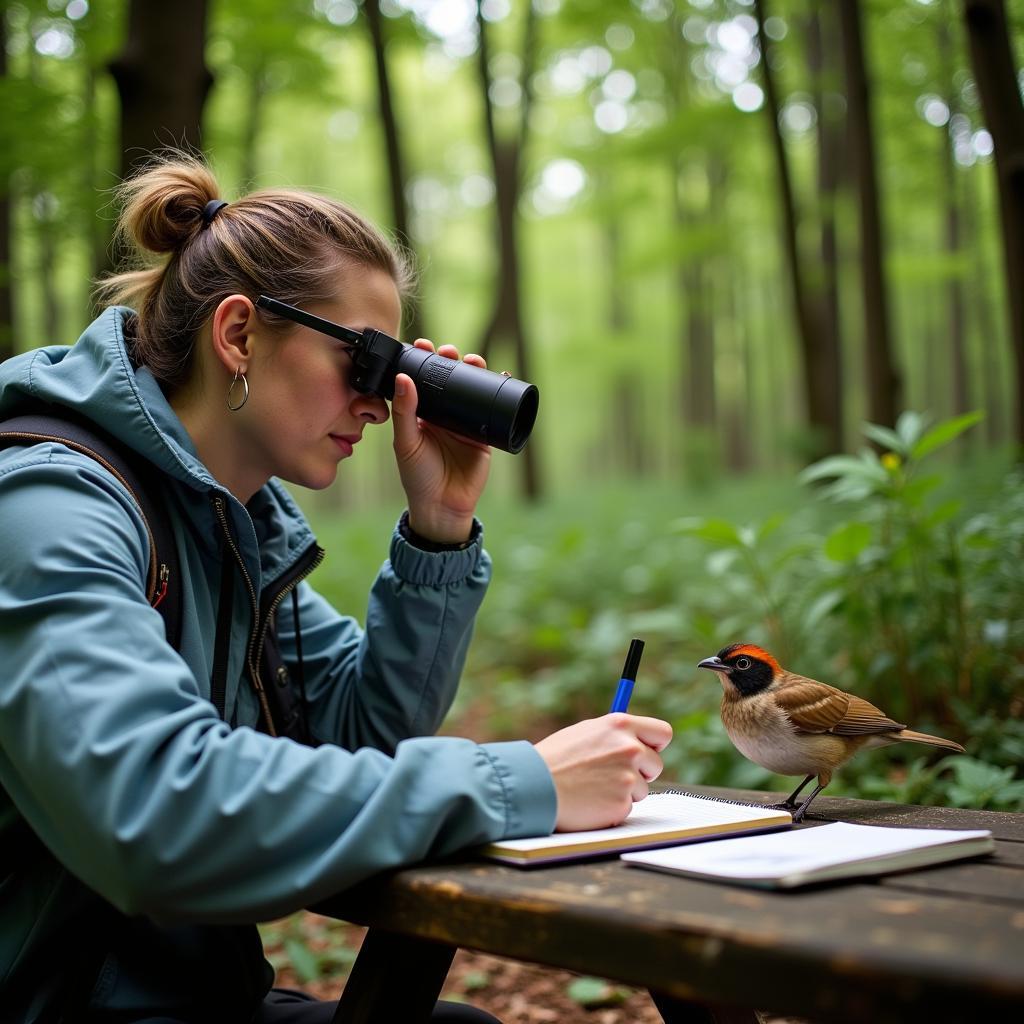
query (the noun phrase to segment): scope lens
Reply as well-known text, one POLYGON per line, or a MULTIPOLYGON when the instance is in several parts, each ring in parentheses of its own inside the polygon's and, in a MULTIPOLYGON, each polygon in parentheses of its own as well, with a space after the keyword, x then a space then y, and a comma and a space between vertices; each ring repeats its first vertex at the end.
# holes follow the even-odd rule
POLYGON ((539 406, 539 392, 536 387, 532 386, 525 390, 515 411, 509 431, 509 452, 516 455, 525 445, 530 435, 535 422, 539 406))

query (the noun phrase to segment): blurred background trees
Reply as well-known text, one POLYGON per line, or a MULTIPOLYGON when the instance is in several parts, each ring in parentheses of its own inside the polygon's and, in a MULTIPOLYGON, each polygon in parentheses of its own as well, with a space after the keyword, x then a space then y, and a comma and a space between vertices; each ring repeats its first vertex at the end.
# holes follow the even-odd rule
MULTIPOLYGON (((868 693, 906 689, 912 713, 963 720, 981 736, 982 703, 1012 722, 1023 718, 1024 646, 1020 479, 1012 468, 1024 443, 1024 110, 1021 99, 1024 0, 245 0, 8 0, 0 24, 0 354, 74 339, 93 315, 88 282, 113 264, 111 189, 152 148, 188 144, 208 154, 228 200, 255 186, 319 188, 349 201, 388 228, 419 258, 420 292, 403 330, 486 353, 491 365, 535 380, 543 393, 538 427, 523 457, 497 457, 484 512, 500 568, 474 648, 464 709, 499 734, 604 709, 591 681, 615 674, 631 630, 650 636, 651 709, 703 728, 712 762, 714 694, 701 689, 691 662, 738 638, 788 645, 790 667, 868 693), (871 485, 824 495, 819 482, 849 479, 871 485)), ((301 498, 340 559, 325 566, 321 583, 344 607, 357 610, 383 552, 381 536, 402 502, 381 430, 326 493, 301 498)))

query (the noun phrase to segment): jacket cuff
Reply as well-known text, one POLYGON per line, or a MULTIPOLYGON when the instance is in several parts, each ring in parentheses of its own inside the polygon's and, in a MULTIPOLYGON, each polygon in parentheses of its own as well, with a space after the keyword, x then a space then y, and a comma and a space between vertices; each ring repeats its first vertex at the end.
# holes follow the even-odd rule
POLYGON ((532 744, 526 741, 512 741, 481 744, 481 748, 490 762, 503 791, 506 809, 506 832, 501 838, 506 839, 550 835, 554 830, 557 813, 557 797, 552 777, 545 763, 532 744))
POLYGON ((396 526, 392 536, 389 554, 390 561, 396 576, 411 584, 439 587, 466 579, 478 568, 483 551, 482 545, 483 529, 479 520, 475 518, 469 540, 461 549, 433 552, 424 550, 416 546, 403 536, 400 526, 396 526))

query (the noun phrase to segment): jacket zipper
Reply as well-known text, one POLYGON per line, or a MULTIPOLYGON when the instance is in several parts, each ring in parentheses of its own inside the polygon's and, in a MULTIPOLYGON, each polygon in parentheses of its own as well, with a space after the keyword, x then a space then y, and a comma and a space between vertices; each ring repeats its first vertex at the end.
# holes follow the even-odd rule
POLYGON ((320 565, 325 555, 325 551, 315 544, 311 545, 301 557, 288 579, 268 604, 265 614, 261 615, 259 604, 253 582, 230 531, 223 498, 217 494, 213 500, 215 510, 232 553, 241 570, 253 607, 254 621, 247 645, 246 662, 259 700, 262 713, 270 736, 277 736, 263 684, 258 669, 267 628, 272 616, 283 599, 320 565))
POLYGON ((252 604, 254 616, 253 627, 247 644, 246 661, 267 727, 269 733, 272 737, 277 735, 262 682, 256 665, 253 660, 255 640, 260 628, 259 604, 253 583, 244 561, 231 534, 223 499, 220 495, 214 495, 213 504, 229 547, 241 571, 252 604))
POLYGON ((326 552, 315 543, 302 554, 294 567, 290 576, 267 605, 265 613, 262 615, 256 644, 255 655, 257 664, 261 656, 267 630, 272 617, 283 600, 309 575, 321 564, 326 552))

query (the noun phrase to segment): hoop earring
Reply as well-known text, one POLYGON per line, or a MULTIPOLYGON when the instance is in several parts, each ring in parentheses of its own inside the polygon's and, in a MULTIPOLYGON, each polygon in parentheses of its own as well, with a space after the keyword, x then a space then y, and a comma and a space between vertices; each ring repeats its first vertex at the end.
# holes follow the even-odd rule
POLYGON ((227 395, 227 406, 230 411, 235 412, 239 411, 246 403, 249 397, 249 385, 245 374, 236 367, 233 379, 229 387, 227 395), (243 393, 241 401, 233 405, 232 395, 238 382, 241 381, 243 388, 243 393))

